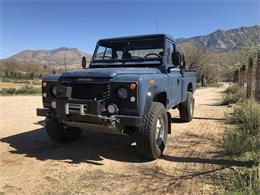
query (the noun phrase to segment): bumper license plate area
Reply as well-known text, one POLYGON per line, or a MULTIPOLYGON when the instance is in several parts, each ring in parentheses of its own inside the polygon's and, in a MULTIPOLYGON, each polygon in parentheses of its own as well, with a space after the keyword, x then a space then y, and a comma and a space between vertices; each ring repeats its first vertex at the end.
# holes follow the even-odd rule
POLYGON ((65 106, 65 113, 66 115, 71 114, 78 114, 82 116, 87 115, 88 113, 88 105, 86 104, 78 104, 70 103, 66 103, 65 106))
POLYGON ((104 107, 104 105, 103 101, 95 101, 90 100, 86 101, 82 100, 70 100, 66 102, 65 101, 64 107, 64 111, 63 111, 66 115, 75 114, 83 116, 88 115, 101 115, 104 107))

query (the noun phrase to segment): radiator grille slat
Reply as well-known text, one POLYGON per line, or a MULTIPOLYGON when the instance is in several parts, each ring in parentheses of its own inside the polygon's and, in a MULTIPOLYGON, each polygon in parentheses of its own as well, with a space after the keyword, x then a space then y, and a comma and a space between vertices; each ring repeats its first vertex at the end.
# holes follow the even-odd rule
POLYGON ((106 102, 110 100, 111 96, 111 84, 109 83, 86 83, 71 83, 65 82, 67 83, 62 85, 64 85, 72 87, 72 93, 71 97, 73 98, 80 99, 87 99, 92 100, 96 99, 98 100, 102 100, 106 102))

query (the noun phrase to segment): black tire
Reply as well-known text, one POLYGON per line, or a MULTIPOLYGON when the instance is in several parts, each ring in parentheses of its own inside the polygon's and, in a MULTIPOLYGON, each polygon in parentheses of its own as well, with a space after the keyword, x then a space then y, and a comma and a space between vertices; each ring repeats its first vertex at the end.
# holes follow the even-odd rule
POLYGON ((66 143, 74 141, 77 137, 78 138, 82 131, 83 130, 81 130, 77 128, 68 127, 59 122, 56 118, 49 118, 51 119, 46 119, 46 127, 47 133, 51 139, 58 143, 66 143))
POLYGON ((194 107, 194 102, 193 93, 189 91, 187 93, 187 98, 185 102, 183 102, 179 105, 179 109, 180 117, 181 121, 188 122, 189 122, 193 119, 194 107))
POLYGON ((162 104, 158 102, 153 102, 151 106, 150 110, 144 117, 144 119, 143 126, 140 127, 137 132, 137 140, 136 144, 137 146, 137 150, 140 154, 149 159, 152 160, 156 159, 161 156, 165 148, 167 139, 168 129, 168 119, 167 112, 163 104, 162 104), (161 125, 163 125, 163 129, 159 129, 159 135, 157 129, 158 125, 157 127, 158 120, 161 125))

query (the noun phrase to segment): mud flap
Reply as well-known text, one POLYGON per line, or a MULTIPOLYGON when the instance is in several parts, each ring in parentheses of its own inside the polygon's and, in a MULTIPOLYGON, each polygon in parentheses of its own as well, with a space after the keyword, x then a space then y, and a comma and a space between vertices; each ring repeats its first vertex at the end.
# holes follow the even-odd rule
POLYGON ((167 112, 168 120, 168 134, 171 134, 171 116, 170 112, 167 112))

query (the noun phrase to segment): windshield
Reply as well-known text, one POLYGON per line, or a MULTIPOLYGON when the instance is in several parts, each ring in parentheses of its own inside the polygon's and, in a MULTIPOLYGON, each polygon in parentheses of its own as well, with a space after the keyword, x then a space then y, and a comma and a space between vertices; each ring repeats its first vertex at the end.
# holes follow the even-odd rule
POLYGON ((121 40, 110 40, 100 41, 98 45, 92 61, 92 65, 108 64, 113 65, 118 64, 116 65, 139 64, 160 64, 162 59, 163 54, 164 40, 161 38, 149 38, 149 39, 121 40))

